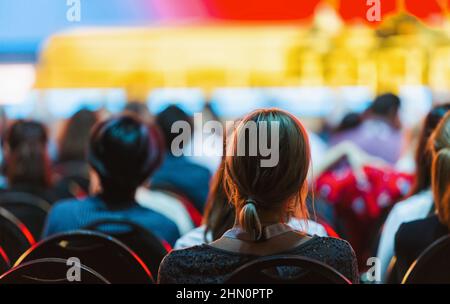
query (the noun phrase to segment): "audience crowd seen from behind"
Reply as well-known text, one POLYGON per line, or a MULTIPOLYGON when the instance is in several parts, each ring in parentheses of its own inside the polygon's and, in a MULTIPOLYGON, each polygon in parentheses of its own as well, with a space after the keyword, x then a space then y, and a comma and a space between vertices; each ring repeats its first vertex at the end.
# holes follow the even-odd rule
MULTIPOLYGON (((143 102, 129 102, 122 113, 114 116, 83 108, 61 124, 57 132, 50 133, 42 122, 27 120, 8 121, 2 124, 2 164, 3 180, 0 195, 26 193, 47 202, 50 210, 37 230, 44 238, 88 227, 103 221, 124 221, 138 225, 161 241, 168 251, 154 277, 160 283, 225 283, 238 268, 262 257, 288 256, 308 258, 329 266, 354 283, 359 283, 366 269, 366 258, 373 256, 379 257, 382 283, 395 272, 398 283, 418 257, 435 241, 450 232, 450 104, 436 104, 420 123, 420 132, 408 142, 406 127, 400 123, 401 102, 395 94, 382 94, 362 113, 348 113, 330 134, 315 132, 306 128, 298 117, 279 109, 260 109, 237 118, 235 126, 225 132, 222 149, 223 153, 219 167, 211 174, 216 165, 208 168, 187 155, 175 155, 172 145, 178 134, 172 128, 175 122, 183 121, 194 131, 193 117, 178 106, 172 104, 158 113, 151 113, 143 102), (260 145, 254 150, 250 124, 268 129, 267 134, 277 125, 279 158, 274 167, 260 165, 267 157, 260 145), (309 137, 323 146, 321 156, 313 155, 309 137), (52 159, 48 143, 56 133, 56 154, 52 159), (404 173, 400 163, 410 163, 414 169, 404 173), (388 267, 394 259, 396 263, 393 271, 388 267)), ((279 267, 276 275, 287 278, 302 274, 297 267, 279 267)), ((113 225, 103 225, 101 231, 113 235, 125 228, 113 225)), ((180 148, 186 150, 196 138, 194 133, 180 148)))

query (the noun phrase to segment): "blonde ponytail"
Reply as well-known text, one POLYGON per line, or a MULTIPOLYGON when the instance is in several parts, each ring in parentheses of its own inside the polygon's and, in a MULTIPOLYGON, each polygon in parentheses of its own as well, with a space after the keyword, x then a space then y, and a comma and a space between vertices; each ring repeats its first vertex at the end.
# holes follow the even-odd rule
POLYGON ((262 226, 258 215, 256 206, 254 201, 248 199, 244 204, 240 211, 238 219, 241 226, 243 230, 250 234, 251 238, 254 240, 259 240, 262 235, 262 226))

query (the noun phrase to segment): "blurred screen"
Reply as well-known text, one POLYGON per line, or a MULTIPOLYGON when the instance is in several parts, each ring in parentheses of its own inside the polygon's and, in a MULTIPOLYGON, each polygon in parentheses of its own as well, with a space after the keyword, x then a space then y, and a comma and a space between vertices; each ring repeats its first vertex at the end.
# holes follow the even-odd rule
POLYGON ((214 91, 211 98, 211 109, 220 117, 234 119, 241 117, 256 109, 268 107, 267 97, 264 91, 265 90, 253 88, 221 88, 214 91))
POLYGON ((352 112, 357 112, 359 113, 365 111, 371 103, 374 97, 374 93, 369 87, 361 86, 344 86, 346 87, 341 87, 336 90, 336 100, 342 103, 346 110, 352 112))
POLYGON ((126 104, 127 100, 125 91, 121 89, 59 89, 55 90, 45 90, 45 99, 48 111, 53 117, 60 118, 69 118, 78 111, 82 109, 86 109, 94 111, 104 109, 112 113, 117 113, 123 110, 126 104))
POLYGON ((17 103, 7 104, 3 105, 7 118, 14 120, 19 119, 23 119, 32 118, 36 112, 38 91, 32 91, 26 96, 24 101, 17 103))
POLYGON ((417 85, 409 85, 400 87, 399 96, 401 100, 401 104, 400 117, 403 124, 407 127, 415 126, 423 119, 432 108, 433 100, 433 96, 432 91, 428 87, 417 85))
POLYGON ((150 94, 148 98, 148 106, 150 110, 153 114, 157 114, 165 110, 168 106, 172 105, 176 105, 189 114, 192 115, 197 112, 201 112, 203 110, 205 103, 205 98, 202 90, 193 88, 173 88, 169 89, 159 89, 153 90, 150 94))
POLYGON ((297 116, 308 117, 322 117, 328 115, 333 109, 333 93, 331 89, 324 87, 302 87, 300 88, 274 88, 269 90, 271 105, 275 106, 284 110, 288 111, 297 116))

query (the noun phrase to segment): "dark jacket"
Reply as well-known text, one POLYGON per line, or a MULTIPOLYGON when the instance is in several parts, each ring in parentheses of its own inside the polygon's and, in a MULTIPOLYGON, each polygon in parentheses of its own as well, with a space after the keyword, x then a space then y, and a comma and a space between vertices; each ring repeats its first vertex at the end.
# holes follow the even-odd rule
POLYGON ((439 222, 437 215, 432 215, 432 216, 422 219, 402 224, 397 232, 395 240, 395 251, 397 259, 397 263, 396 267, 400 278, 403 278, 409 268, 412 264, 420 255, 423 251, 435 241, 449 233, 448 228, 439 222))

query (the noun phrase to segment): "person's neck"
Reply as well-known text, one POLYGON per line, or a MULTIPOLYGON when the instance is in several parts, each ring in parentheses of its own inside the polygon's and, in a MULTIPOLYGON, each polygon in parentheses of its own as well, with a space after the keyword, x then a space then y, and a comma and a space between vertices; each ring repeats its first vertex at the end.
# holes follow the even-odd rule
POLYGON ((283 219, 285 218, 283 215, 278 213, 279 212, 270 211, 266 212, 262 211, 258 211, 258 214, 261 225, 264 227, 285 222, 283 219))
POLYGON ((134 191, 130 193, 122 193, 118 191, 104 191, 98 195, 100 196, 99 197, 109 206, 120 209, 121 208, 129 206, 135 203, 135 191, 134 191))

